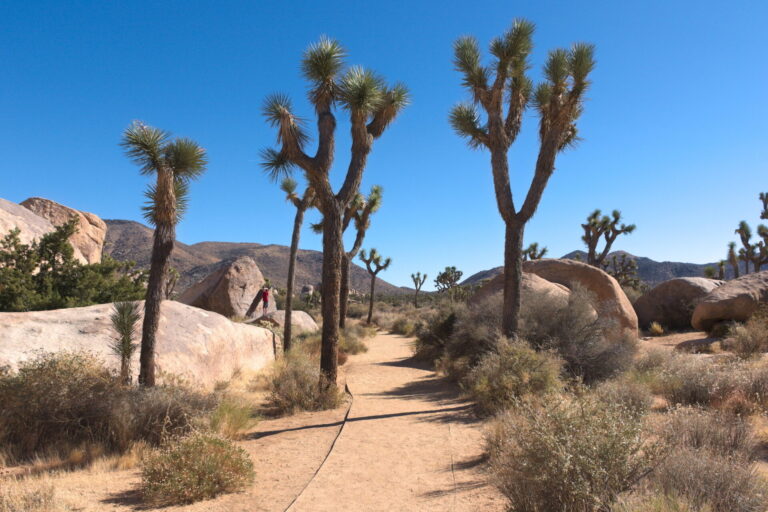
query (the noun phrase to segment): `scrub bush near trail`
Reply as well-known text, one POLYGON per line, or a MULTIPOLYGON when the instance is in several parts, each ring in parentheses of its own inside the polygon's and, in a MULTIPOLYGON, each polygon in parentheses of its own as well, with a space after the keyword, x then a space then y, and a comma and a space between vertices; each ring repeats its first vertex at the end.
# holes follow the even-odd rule
POLYGON ((334 408, 341 403, 341 394, 335 385, 323 386, 322 391, 318 384, 321 375, 318 363, 298 351, 292 351, 275 364, 274 371, 269 383, 269 404, 278 412, 284 414, 291 414, 300 410, 311 411, 334 408))

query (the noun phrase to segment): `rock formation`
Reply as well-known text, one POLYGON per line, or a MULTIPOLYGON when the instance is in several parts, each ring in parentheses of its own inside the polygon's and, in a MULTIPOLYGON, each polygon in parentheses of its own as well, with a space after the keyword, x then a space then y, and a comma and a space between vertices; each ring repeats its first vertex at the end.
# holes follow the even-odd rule
POLYGON ((696 305, 702 298, 723 284, 725 282, 701 277, 686 277, 668 280, 658 285, 644 294, 633 304, 638 317, 640 327, 646 328, 654 321, 669 329, 683 329, 690 328, 693 312, 696 305))
POLYGON ((758 308, 762 304, 768 303, 768 270, 745 275, 727 282, 714 290, 700 300, 694 310, 691 323, 695 329, 708 331, 718 323, 725 321, 746 321, 758 308))

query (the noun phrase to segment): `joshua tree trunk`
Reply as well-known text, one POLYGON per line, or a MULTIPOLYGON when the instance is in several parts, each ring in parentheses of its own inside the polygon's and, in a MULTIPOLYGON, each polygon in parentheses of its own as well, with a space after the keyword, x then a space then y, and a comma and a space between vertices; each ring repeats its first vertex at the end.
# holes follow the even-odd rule
POLYGON ((374 302, 376 276, 374 273, 371 277, 370 297, 369 304, 369 310, 367 320, 367 324, 370 325, 372 321, 373 308, 374 302))
POLYGON ((504 289, 502 332, 507 336, 516 336, 519 328, 519 316, 521 305, 522 281, 522 251, 525 223, 508 223, 505 230, 504 289))
POLYGON ((348 254, 342 254, 342 265, 340 287, 339 319, 339 327, 343 329, 345 326, 345 321, 348 309, 349 287, 349 278, 350 258, 348 254))
POLYGON ((130 385, 130 372, 129 359, 123 356, 121 359, 120 380, 123 385, 130 385))
POLYGON ((418 299, 419 289, 417 288, 415 292, 414 299, 414 307, 417 308, 418 308, 418 299))
POLYGON ((294 224, 291 242, 288 272, 288 277, 286 287, 285 319, 283 348, 285 353, 290 350, 292 341, 292 307, 295 279, 295 268, 300 237, 300 233, 306 207, 302 204, 297 207, 294 224))
POLYGON ((160 308, 164 295, 165 276, 167 272, 169 259, 174 246, 175 234, 175 226, 171 224, 163 224, 156 227, 155 231, 149 278, 147 287, 141 344, 140 361, 139 384, 146 387, 151 387, 155 385, 155 367, 154 354, 156 342, 156 336, 159 324, 160 308))
POLYGON ((337 367, 339 328, 339 307, 343 248, 342 241, 342 229, 341 212, 338 205, 331 206, 330 201, 324 205, 323 218, 323 244, 322 289, 322 315, 323 319, 321 357, 320 361, 322 385, 335 385, 337 377, 337 367))

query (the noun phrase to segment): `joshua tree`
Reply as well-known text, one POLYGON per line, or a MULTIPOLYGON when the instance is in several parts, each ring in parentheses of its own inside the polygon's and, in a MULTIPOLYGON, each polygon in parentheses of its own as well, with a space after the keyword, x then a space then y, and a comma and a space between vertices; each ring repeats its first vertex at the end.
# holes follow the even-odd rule
POLYGON ((127 385, 131 383, 130 365, 131 359, 137 346, 134 342, 138 322, 140 318, 140 306, 138 302, 116 302, 113 306, 113 310, 110 318, 112 326, 116 334, 110 346, 111 350, 120 358, 120 379, 123 384, 127 385))
POLYGON ((506 227, 504 261, 504 299, 502 329, 504 336, 517 336, 521 298, 522 274, 522 245, 525 225, 534 215, 555 165, 557 154, 577 141, 576 121, 582 112, 584 94, 589 85, 588 76, 594 65, 592 44, 576 44, 569 48, 550 51, 544 70, 545 81, 535 88, 526 74, 529 67, 528 58, 532 48, 533 23, 517 19, 505 34, 493 40, 489 48, 494 59, 490 66, 483 66, 477 40, 473 37, 462 37, 454 43, 455 67, 463 76, 463 85, 471 92, 472 102, 456 105, 450 113, 450 122, 456 132, 467 140, 470 148, 486 148, 490 151, 493 180, 498 209, 506 227), (539 133, 540 145, 532 182, 521 207, 516 210, 511 189, 507 153, 520 132, 524 112, 531 100, 539 115, 539 133), (486 114, 485 121, 481 120, 478 104, 486 114))
POLYGON ((763 192, 759 194, 759 198, 762 203, 762 207, 763 209, 760 216, 761 219, 768 219, 768 193, 764 192, 763 192))
POLYGON ((727 258, 728 263, 732 268, 734 273, 734 277, 737 278, 741 275, 740 274, 739 257, 736 248, 736 243, 731 241, 728 245, 728 249, 727 258))
POLYGON ((637 274, 638 267, 635 259, 622 253, 618 258, 616 254, 611 256, 610 263, 603 263, 602 268, 617 280, 621 286, 628 287, 636 289, 640 289, 641 285, 641 281, 637 274))
POLYGON ((289 98, 283 95, 272 95, 265 101, 264 114, 270 124, 277 128, 279 149, 268 149, 263 152, 264 167, 275 172, 287 172, 296 166, 303 171, 308 182, 315 192, 319 209, 323 216, 323 261, 321 295, 322 299, 321 386, 334 385, 337 377, 337 348, 339 333, 339 311, 343 249, 342 239, 344 214, 358 192, 366 162, 374 142, 385 130, 407 103, 408 93, 404 85, 388 87, 378 75, 361 67, 352 67, 342 74, 344 51, 339 42, 323 38, 305 51, 302 61, 303 74, 310 84, 309 99, 313 105, 317 119, 318 141, 316 155, 310 156, 305 151, 309 138, 305 130, 304 122, 293 113, 289 98), (344 180, 338 192, 334 192, 329 175, 334 159, 336 120, 333 110, 337 106, 349 111, 352 139, 350 160, 344 180))
POLYGON ((427 274, 426 273, 422 276, 420 272, 415 273, 417 274, 410 274, 413 281, 415 289, 414 300, 414 307, 418 308, 418 295, 420 290, 425 282, 427 278, 427 274))
POLYGON ((721 259, 718 263, 718 279, 721 280, 725 280, 726 265, 726 261, 721 259))
POLYGON ((347 229, 348 225, 354 220, 356 232, 355 240, 351 249, 343 253, 339 310, 339 327, 344 329, 349 299, 349 271, 350 263, 361 249, 367 231, 370 226, 370 216, 380 208, 382 197, 382 188, 377 185, 372 187, 367 198, 359 194, 345 214, 343 222, 343 232, 347 229))
POLYGON ((601 210, 597 209, 587 217, 586 223, 582 224, 584 232, 582 239, 588 248, 587 263, 597 267, 601 267, 613 244, 619 235, 632 233, 636 228, 635 224, 628 225, 621 223, 621 212, 618 210, 614 210, 611 217, 601 214, 601 210), (598 255, 597 247, 602 237, 605 241, 605 246, 598 255))
POLYGON ((438 292, 443 292, 448 291, 452 301, 455 296, 454 291, 463 275, 463 272, 459 270, 454 266, 447 266, 444 271, 439 272, 434 282, 438 292))
POLYGON ((200 176, 205 170, 207 162, 205 150, 189 138, 178 138, 171 140, 168 132, 148 126, 140 122, 134 122, 125 130, 121 144, 130 158, 139 165, 141 174, 156 176, 156 183, 150 186, 146 193, 147 203, 144 209, 146 220, 155 227, 149 277, 147 287, 141 345, 139 383, 144 386, 150 387, 155 385, 155 374, 154 353, 160 313, 160 306, 163 299, 169 259, 175 243, 175 228, 186 209, 189 181, 200 176))
POLYGON ((535 242, 530 244, 527 248, 523 250, 523 261, 532 260, 537 260, 543 258, 547 254, 548 250, 545 246, 539 250, 538 247, 538 243, 535 242))
POLYGON ((757 226, 757 234, 763 239, 755 245, 755 258, 753 261, 753 265, 757 273, 761 270, 762 265, 768 264, 768 227, 762 224, 757 226))
POLYGON ((755 260, 757 247, 750 243, 752 236, 752 232, 750 227, 746 221, 741 221, 738 228, 734 232, 739 235, 743 247, 739 251, 739 257, 745 264, 745 274, 749 274, 749 264, 755 260))
POLYGON ((376 277, 378 273, 388 268, 391 263, 391 258, 386 258, 382 263, 382 257, 375 248, 372 248, 367 256, 365 250, 362 250, 360 254, 360 260, 364 262, 366 265, 367 270, 371 276, 370 298, 369 303, 369 310, 367 320, 367 324, 371 324, 372 320, 374 299, 375 285, 376 277))
POLYGON ((314 200, 314 192, 311 187, 307 187, 301 197, 296 193, 297 182, 288 176, 281 183, 281 189, 286 195, 286 200, 290 202, 296 207, 296 211, 293 228, 291 242, 286 290, 284 333, 283 346, 285 352, 289 351, 291 347, 292 329, 292 323, 291 319, 292 315, 293 291, 295 283, 295 269, 301 229, 305 212, 312 204, 314 200))
POLYGON ((175 291, 180 277, 180 274, 177 269, 173 267, 169 267, 167 272, 165 286, 165 300, 172 300, 177 296, 175 291))

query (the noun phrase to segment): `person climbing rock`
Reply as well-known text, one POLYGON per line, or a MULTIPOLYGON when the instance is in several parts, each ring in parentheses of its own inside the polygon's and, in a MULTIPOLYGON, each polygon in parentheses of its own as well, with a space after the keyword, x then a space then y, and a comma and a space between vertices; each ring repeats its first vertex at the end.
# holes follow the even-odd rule
POLYGON ((262 290, 263 310, 262 316, 265 316, 268 312, 269 299, 269 295, 270 291, 268 286, 264 286, 262 290))

